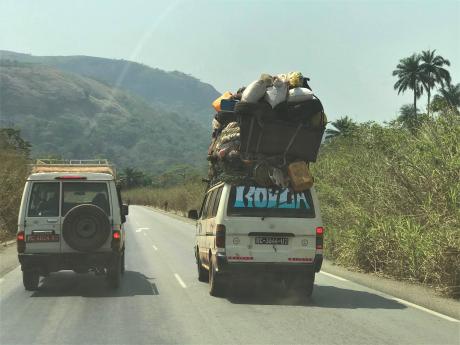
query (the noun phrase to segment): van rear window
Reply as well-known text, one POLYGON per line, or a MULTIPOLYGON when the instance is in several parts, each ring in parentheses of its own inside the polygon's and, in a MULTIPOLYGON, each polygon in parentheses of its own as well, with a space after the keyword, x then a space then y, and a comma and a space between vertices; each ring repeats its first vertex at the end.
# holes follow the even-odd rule
POLYGON ((315 214, 313 202, 311 194, 309 190, 297 193, 288 188, 284 189, 249 186, 232 186, 228 203, 227 214, 231 216, 262 217, 300 218, 314 218, 315 214))

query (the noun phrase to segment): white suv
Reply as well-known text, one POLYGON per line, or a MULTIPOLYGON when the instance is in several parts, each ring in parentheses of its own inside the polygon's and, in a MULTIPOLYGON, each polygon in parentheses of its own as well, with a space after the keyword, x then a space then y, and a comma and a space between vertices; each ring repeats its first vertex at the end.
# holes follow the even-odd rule
POLYGON ((125 252, 125 233, 123 225, 129 208, 121 203, 120 191, 116 187, 113 169, 97 164, 41 164, 34 166, 34 172, 28 177, 24 190, 19 214, 17 240, 18 255, 22 270, 24 287, 28 290, 38 289, 40 275, 44 276, 60 270, 73 270, 78 273, 93 271, 106 274, 112 286, 118 287, 124 270, 125 252))
POLYGON ((231 185, 224 182, 213 186, 207 191, 199 215, 196 210, 189 211, 189 218, 197 219, 195 254, 198 268, 198 280, 209 281, 211 295, 217 296, 225 294, 226 287, 235 279, 245 279, 260 274, 284 281, 288 288, 294 288, 309 297, 313 291, 315 273, 320 271, 323 259, 323 236, 324 230, 319 209, 319 203, 314 188, 302 192, 296 193, 289 189, 266 188, 248 185, 231 185))

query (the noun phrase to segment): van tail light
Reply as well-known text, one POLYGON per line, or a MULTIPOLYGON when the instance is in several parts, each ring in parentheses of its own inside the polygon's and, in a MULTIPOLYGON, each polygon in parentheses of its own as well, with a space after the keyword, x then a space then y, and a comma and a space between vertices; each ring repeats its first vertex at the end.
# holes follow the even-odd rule
POLYGON ((17 245, 17 252, 20 253, 24 253, 26 248, 25 237, 25 235, 24 231, 19 231, 17 234, 17 239, 16 237, 17 245))
POLYGON ((322 227, 316 227, 316 249, 323 249, 323 242, 324 228, 322 227))
POLYGON ((218 224, 216 227, 216 232, 215 243, 217 248, 225 248, 225 244, 226 230, 225 226, 221 224, 218 224))

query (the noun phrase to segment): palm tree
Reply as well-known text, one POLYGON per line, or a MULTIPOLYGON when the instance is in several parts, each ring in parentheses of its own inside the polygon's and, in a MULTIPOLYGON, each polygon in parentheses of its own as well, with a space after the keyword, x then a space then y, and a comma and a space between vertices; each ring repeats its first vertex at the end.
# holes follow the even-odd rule
POLYGON ((399 113, 400 114, 397 119, 397 122, 401 123, 403 127, 407 128, 411 131, 415 127, 417 123, 417 119, 419 114, 418 109, 414 109, 412 104, 407 104, 402 106, 401 107, 399 113))
POLYGON ((398 90, 398 94, 404 92, 408 89, 413 90, 414 96, 413 109, 417 109, 416 105, 416 101, 420 96, 423 92, 422 82, 424 76, 423 72, 421 68, 420 60, 420 56, 414 53, 409 57, 401 59, 395 70, 393 71, 392 75, 398 77, 398 81, 394 85, 394 89, 398 90))
POLYGON ((450 66, 449 60, 445 59, 439 55, 435 55, 436 50, 428 51, 422 51, 421 57, 421 67, 423 75, 423 80, 422 82, 423 86, 427 92, 428 100, 427 110, 429 116, 430 107, 431 91, 435 86, 436 84, 440 84, 443 88, 445 84, 449 84, 451 80, 450 73, 442 66, 450 66))
MULTIPOLYGON (((456 112, 458 113, 458 107, 460 107, 460 83, 453 85, 449 83, 448 85, 444 87, 439 90, 439 94, 434 96, 433 103, 442 104, 446 105, 456 112)), ((434 104, 433 104, 433 108, 435 109, 434 104)), ((440 107, 435 107, 438 108, 440 107)))
POLYGON ((346 116, 330 123, 336 128, 334 129, 326 129, 326 139, 332 138, 341 135, 347 136, 347 135, 351 134, 352 131, 356 129, 357 125, 356 124, 352 119, 347 116, 346 116))

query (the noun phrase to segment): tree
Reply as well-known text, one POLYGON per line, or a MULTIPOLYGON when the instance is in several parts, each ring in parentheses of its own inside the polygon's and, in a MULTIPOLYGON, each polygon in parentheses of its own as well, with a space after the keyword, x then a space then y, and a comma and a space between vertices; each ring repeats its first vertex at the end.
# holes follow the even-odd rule
POLYGON ((420 97, 423 92, 422 82, 424 77, 420 62, 420 56, 414 53, 409 57, 401 59, 395 70, 392 73, 393 76, 397 76, 398 78, 397 82, 394 85, 394 89, 398 90, 398 94, 404 92, 408 89, 413 90, 414 96, 413 109, 417 109, 416 100, 420 97))
POLYGON ((355 130, 357 126, 355 122, 350 118, 349 119, 348 115, 330 123, 336 128, 334 129, 326 129, 326 137, 327 139, 335 137, 342 135, 346 136, 350 134, 355 130))
POLYGON ((401 107, 399 113, 400 114, 397 119, 396 121, 404 127, 408 129, 412 132, 413 132, 420 122, 420 114, 418 109, 414 109, 412 104, 406 104, 401 107))
POLYGON ((423 86, 427 93, 428 98, 428 102, 427 109, 429 116, 430 107, 431 91, 438 83, 442 86, 450 84, 451 78, 450 73, 442 66, 450 66, 449 60, 445 59, 439 55, 435 55, 436 50, 428 51, 423 51, 420 57, 421 61, 421 68, 423 76, 422 81, 423 86))
POLYGON ((458 107, 460 107, 460 83, 453 85, 449 83, 448 85, 439 90, 439 94, 434 96, 433 101, 433 110, 436 111, 443 107, 443 106, 447 106, 457 113, 458 113, 458 107))

